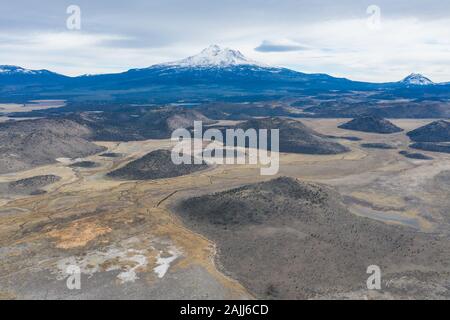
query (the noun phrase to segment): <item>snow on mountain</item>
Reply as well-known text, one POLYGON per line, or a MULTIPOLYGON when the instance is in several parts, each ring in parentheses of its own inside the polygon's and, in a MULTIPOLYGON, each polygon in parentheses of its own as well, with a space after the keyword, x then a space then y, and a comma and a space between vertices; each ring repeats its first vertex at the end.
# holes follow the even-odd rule
POLYGON ((8 65, 0 65, 0 74, 9 75, 20 74, 37 75, 42 74, 46 74, 50 73, 49 71, 45 70, 34 70, 26 69, 21 67, 8 65))
POLYGON ((220 68, 233 66, 252 65, 250 66, 268 67, 268 66, 258 62, 249 59, 244 56, 240 51, 227 48, 223 48, 217 45, 212 45, 202 51, 198 54, 178 61, 171 62, 158 65, 159 66, 189 67, 220 67, 220 68))
POLYGON ((412 73, 401 81, 401 83, 411 85, 424 86, 428 85, 432 85, 435 83, 431 81, 431 80, 424 76, 420 74, 412 73))

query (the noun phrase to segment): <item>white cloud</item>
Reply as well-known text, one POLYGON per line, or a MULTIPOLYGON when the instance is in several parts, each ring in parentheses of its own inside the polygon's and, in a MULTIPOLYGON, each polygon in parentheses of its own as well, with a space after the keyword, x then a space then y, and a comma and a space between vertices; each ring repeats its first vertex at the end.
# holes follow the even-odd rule
POLYGON ((273 54, 255 53, 266 62, 311 72, 323 72, 348 77, 359 80, 376 81, 395 81, 412 72, 420 72, 428 75, 437 81, 444 81, 450 79, 450 20, 421 21, 414 18, 386 19, 382 21, 380 30, 373 30, 367 27, 365 19, 336 20, 302 26, 297 30, 288 35, 298 42, 307 44, 311 49, 297 52, 279 53, 273 54))
POLYGON ((80 32, 68 32, 53 33, 35 33, 30 35, 12 34, 0 36, 0 61, 4 64, 10 64, 17 65, 32 69, 47 69, 69 75, 78 75, 88 73, 96 73, 119 72, 136 66, 141 61, 152 63, 156 63, 158 58, 164 58, 148 49, 136 49, 124 47, 114 47, 115 42, 130 40, 130 38, 121 35, 99 34, 92 34, 80 32))
POLYGON ((232 1, 225 3, 196 0, 188 3, 184 1, 137 1, 132 5, 124 7, 120 5, 81 1, 83 24, 82 31, 66 31, 65 26, 65 6, 56 7, 43 0, 42 13, 37 6, 32 12, 24 11, 24 20, 18 15, 5 16, 13 8, 0 13, 0 17, 15 20, 14 28, 0 24, 0 64, 13 64, 36 69, 44 68, 71 75, 90 73, 118 72, 137 67, 144 67, 157 63, 175 60, 198 53, 202 49, 212 43, 238 49, 250 58, 268 64, 289 67, 303 72, 325 73, 358 80, 375 81, 395 81, 412 72, 423 73, 435 81, 450 81, 450 13, 445 11, 445 3, 431 0, 427 5, 421 2, 401 1, 395 2, 379 0, 382 11, 380 30, 374 30, 367 27, 366 5, 352 1, 311 3, 287 0, 261 2, 257 1, 232 1), (35 13, 40 18, 41 28, 36 20, 30 18, 35 13), (265 50, 254 50, 264 44, 265 50))

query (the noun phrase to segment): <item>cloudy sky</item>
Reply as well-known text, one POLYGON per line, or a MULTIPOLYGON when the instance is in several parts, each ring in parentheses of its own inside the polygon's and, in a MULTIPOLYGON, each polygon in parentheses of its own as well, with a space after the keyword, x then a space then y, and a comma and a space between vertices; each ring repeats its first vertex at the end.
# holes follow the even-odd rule
POLYGON ((380 82, 398 80, 413 72, 422 73, 437 82, 450 80, 450 1, 434 0, 352 0, 220 0, 133 0, 125 1, 87 0, 27 0, 1 0, 4 4, 0 13, 0 64, 17 65, 33 69, 47 69, 69 75, 115 72, 179 59, 195 54, 211 44, 217 44, 239 50, 251 59, 278 66, 282 66, 309 73, 325 73, 357 80, 380 82), (81 30, 71 30, 67 29, 67 8, 71 5, 78 5, 81 10, 81 30))

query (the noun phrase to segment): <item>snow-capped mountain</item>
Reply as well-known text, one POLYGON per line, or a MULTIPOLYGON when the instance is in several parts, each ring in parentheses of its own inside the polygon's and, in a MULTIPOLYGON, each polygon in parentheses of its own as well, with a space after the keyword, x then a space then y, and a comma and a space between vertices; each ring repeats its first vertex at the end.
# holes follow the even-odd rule
POLYGON ((0 65, 0 74, 5 75, 24 74, 33 75, 46 74, 50 74, 53 73, 47 70, 34 70, 26 69, 21 67, 9 65, 0 65))
POLYGON ((4 86, 10 89, 9 85, 10 86, 19 87, 17 86, 39 85, 52 86, 66 80, 68 77, 46 70, 34 70, 26 69, 21 67, 9 65, 0 65, 0 85, 4 86))
POLYGON ((198 55, 191 56, 181 60, 172 62, 161 64, 157 66, 161 66, 192 67, 226 67, 235 66, 250 65, 262 67, 268 67, 268 66, 258 62, 252 60, 245 57, 240 51, 227 48, 223 48, 217 45, 212 45, 202 51, 198 55))
POLYGON ((413 85, 417 86, 421 86, 434 85, 434 82, 432 81, 428 78, 420 74, 414 73, 412 73, 401 81, 402 84, 413 85))
POLYGON ((177 100, 194 99, 221 99, 225 97, 236 95, 240 97, 247 96, 252 99, 260 95, 275 95, 285 92, 307 90, 356 89, 362 87, 366 88, 367 84, 354 82, 341 78, 337 78, 324 74, 307 74, 285 68, 272 67, 247 58, 237 50, 211 45, 198 54, 178 61, 154 65, 146 68, 132 69, 121 73, 74 77, 67 77, 53 73, 45 74, 30 74, 24 73, 4 74, 0 73, 0 97, 10 95, 13 91, 16 96, 27 96, 31 93, 35 95, 66 98, 67 94, 87 95, 97 96, 101 92, 114 96, 119 95, 127 101, 131 99, 144 100, 150 97, 156 101, 164 102, 177 100))
MULTIPOLYGON (((197 54, 177 61, 154 65, 146 68, 132 69, 121 74, 101 76, 104 85, 111 83, 118 88, 133 88, 152 85, 158 85, 192 87, 199 85, 207 87, 215 87, 217 91, 224 87, 240 89, 244 88, 254 90, 261 87, 268 88, 278 88, 282 86, 293 87, 307 86, 311 88, 338 86, 350 83, 348 79, 335 78, 325 74, 307 74, 284 68, 270 66, 250 59, 244 56, 240 51, 221 47, 217 45, 211 45, 197 54)), ((97 77, 90 77, 88 81, 95 82, 97 77)))
POLYGON ((285 68, 268 66, 245 57, 240 51, 213 45, 197 54, 178 61, 154 65, 146 68, 133 69, 120 73, 73 77, 69 77, 45 70, 30 70, 13 66, 0 66, 0 98, 17 97, 54 97, 65 98, 69 95, 92 97, 110 97, 114 99, 145 101, 149 99, 163 103, 181 100, 235 99, 251 100, 261 96, 277 97, 281 95, 300 94, 316 94, 317 92, 388 89, 393 91, 398 90, 403 95, 418 95, 424 90, 447 93, 447 86, 434 84, 431 80, 419 74, 411 74, 402 81, 391 83, 370 83, 354 81, 343 78, 338 78, 325 74, 308 74, 285 68))

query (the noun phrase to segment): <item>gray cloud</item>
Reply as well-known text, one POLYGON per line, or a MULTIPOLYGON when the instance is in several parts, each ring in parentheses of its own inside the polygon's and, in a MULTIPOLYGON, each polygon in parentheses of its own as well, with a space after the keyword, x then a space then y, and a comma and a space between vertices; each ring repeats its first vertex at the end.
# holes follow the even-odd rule
POLYGON ((125 2, 105 0, 44 0, 38 1, 14 0, 3 6, 0 12, 0 64, 16 64, 31 68, 44 68, 74 75, 83 73, 116 72, 135 67, 143 67, 156 63, 178 59, 196 53, 210 44, 215 43, 240 50, 251 58, 267 63, 290 67, 301 71, 333 73, 338 76, 379 80, 395 80, 401 73, 440 70, 436 76, 450 78, 450 66, 447 58, 449 43, 441 39, 448 39, 448 22, 450 18, 450 2, 439 0, 376 0, 339 0, 225 0, 221 1, 203 0, 136 0, 125 2), (353 23, 354 19, 364 21, 367 17, 366 8, 375 2, 381 9, 383 29, 378 32, 367 31, 363 24, 353 23), (73 4, 80 5, 82 14, 82 29, 79 33, 66 30, 66 8, 73 4), (382 68, 391 69, 393 60, 402 61, 401 68, 398 74, 385 72, 382 68), (380 71, 378 75, 372 73, 375 65, 380 71), (292 42, 274 40, 289 38, 292 42))
POLYGON ((255 51, 264 52, 282 52, 297 51, 308 50, 308 47, 293 43, 281 43, 265 40, 259 45, 259 46, 255 48, 255 51))

